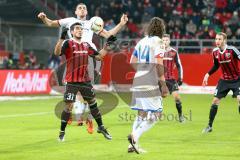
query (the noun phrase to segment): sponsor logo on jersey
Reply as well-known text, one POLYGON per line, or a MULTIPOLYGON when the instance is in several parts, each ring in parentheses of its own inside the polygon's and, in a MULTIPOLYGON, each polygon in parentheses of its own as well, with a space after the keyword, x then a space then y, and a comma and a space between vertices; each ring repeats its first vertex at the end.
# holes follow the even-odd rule
POLYGON ((78 54, 87 54, 89 52, 85 50, 81 50, 83 51, 73 51, 73 53, 78 54))
POLYGON ((88 47, 88 44, 87 43, 83 43, 84 48, 85 47, 88 47))
POLYGON ((224 61, 219 61, 219 63, 222 63, 220 64, 225 63, 230 63, 232 61, 230 60, 226 60, 224 61))
POLYGON ((229 58, 230 58, 231 54, 228 52, 227 54, 226 52, 226 57, 229 58))

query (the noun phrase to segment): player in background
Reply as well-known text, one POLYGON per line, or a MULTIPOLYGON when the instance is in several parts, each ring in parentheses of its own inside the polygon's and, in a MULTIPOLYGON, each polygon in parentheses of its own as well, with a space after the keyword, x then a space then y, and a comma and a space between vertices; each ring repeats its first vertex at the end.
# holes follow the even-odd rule
POLYGON ((168 34, 164 34, 162 39, 165 46, 165 51, 163 60, 164 68, 165 73, 164 74, 166 81, 170 94, 172 94, 174 98, 179 117, 179 121, 180 123, 184 122, 184 117, 182 111, 182 105, 179 93, 178 94, 179 86, 182 85, 183 79, 183 71, 180 58, 179 57, 178 51, 171 47, 170 44, 170 35, 168 34), (178 70, 178 78, 176 81, 175 75, 174 77, 174 72, 175 64, 178 70))
MULTIPOLYGON (((87 6, 83 3, 79 3, 76 7, 75 13, 77 17, 71 17, 58 20, 52 20, 47 17, 45 13, 42 12, 38 14, 38 18, 40 18, 43 22, 45 24, 50 27, 61 27, 68 28, 74 23, 78 22, 83 24, 83 31, 82 40, 83 42, 87 42, 90 44, 92 48, 97 49, 95 45, 92 41, 92 38, 94 33, 91 29, 91 26, 94 19, 94 17, 89 20, 86 19, 88 13, 87 8, 87 6)), ((115 35, 124 27, 128 20, 128 19, 127 15, 123 14, 119 23, 112 29, 108 31, 104 29, 95 33, 105 38, 107 38, 111 35, 115 35)), ((77 99, 77 100, 74 105, 74 108, 78 108, 75 111, 76 115, 78 115, 78 119, 80 119, 81 114, 83 114, 87 106, 80 100, 82 99, 78 94, 77 99)), ((93 81, 94 79, 94 71, 95 71, 100 74, 101 63, 97 62, 96 61, 96 66, 93 70, 94 63, 90 58, 89 61, 90 65, 89 73, 93 81)), ((87 129, 89 133, 93 133, 93 125, 91 117, 91 116, 87 118, 86 122, 88 126, 88 129, 87 129)), ((72 37, 69 29, 68 35, 70 38, 72 37)), ((77 123, 82 126, 82 121, 81 120, 77 123)), ((70 118, 69 123, 70 124, 71 123, 71 119, 70 118)))
POLYGON ((112 138, 105 128, 102 121, 102 117, 100 112, 97 106, 97 103, 95 99, 95 95, 88 72, 88 56, 94 57, 97 59, 102 60, 108 51, 108 44, 116 39, 112 36, 108 38, 107 43, 103 49, 98 52, 94 49, 88 43, 81 40, 83 31, 82 27, 83 27, 81 23, 76 22, 70 27, 70 31, 73 36, 74 37, 65 41, 65 29, 55 47, 55 52, 54 50, 55 55, 65 55, 66 59, 66 70, 65 81, 66 83, 64 96, 65 108, 62 112, 61 117, 61 127, 59 137, 59 141, 64 141, 65 131, 66 126, 71 114, 73 104, 76 98, 77 93, 79 92, 83 98, 89 105, 90 111, 96 122, 98 126, 98 133, 102 133, 106 139, 111 140, 112 138))
POLYGON ((162 102, 162 97, 166 97, 168 90, 165 82, 164 75, 163 58, 164 52, 164 48, 161 48, 162 44, 162 37, 165 31, 164 21, 157 17, 155 17, 150 20, 147 30, 147 36, 140 40, 135 47, 131 59, 130 63, 132 64, 136 71, 133 81, 132 92, 133 90, 132 99, 132 109, 138 111, 138 115, 133 123, 132 132, 128 137, 128 140, 130 144, 128 148, 128 152, 135 152, 139 154, 141 152, 145 152, 143 149, 139 148, 139 139, 143 133, 147 131, 154 126, 160 117, 163 109, 162 102), (161 87, 162 95, 160 92, 158 83, 161 82, 161 87))
POLYGON ((220 79, 219 80, 215 90, 214 96, 210 110, 208 126, 203 130, 203 133, 207 133, 212 131, 212 127, 214 119, 217 113, 218 107, 222 98, 224 98, 231 89, 233 93, 233 97, 237 97, 239 112, 240 114, 240 70, 238 64, 238 63, 240 59, 240 52, 233 46, 231 46, 227 45, 227 36, 225 33, 221 32, 217 33, 215 38, 216 48, 214 48, 212 52, 213 58, 213 62, 214 62, 213 66, 209 71, 209 72, 205 74, 203 81, 203 86, 205 86, 208 84, 208 80, 209 76, 216 72, 220 66, 222 74, 220 79))
MULTIPOLYGON (((39 17, 43 22, 45 24, 50 27, 62 27, 69 28, 72 24, 77 22, 82 23, 83 23, 83 36, 82 41, 88 41, 92 43, 92 41, 93 31, 89 28, 91 28, 92 19, 88 20, 86 19, 88 13, 86 5, 83 3, 79 3, 76 7, 75 13, 77 17, 72 17, 56 20, 52 20, 48 18, 44 12, 40 12, 38 15, 38 19, 39 17)), ((116 35, 122 28, 127 23, 128 19, 128 18, 126 14, 123 14, 119 23, 112 29, 108 31, 104 29, 96 33, 105 38, 107 38, 111 35, 116 35)), ((71 36, 70 32, 69 31, 68 34, 70 38, 71 36)))

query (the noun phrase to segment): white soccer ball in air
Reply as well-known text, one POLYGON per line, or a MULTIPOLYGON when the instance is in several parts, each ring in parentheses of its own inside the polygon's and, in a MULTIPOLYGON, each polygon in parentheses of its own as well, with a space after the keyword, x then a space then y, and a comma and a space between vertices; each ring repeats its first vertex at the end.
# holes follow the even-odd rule
POLYGON ((97 33, 102 31, 104 26, 104 22, 103 22, 102 18, 96 16, 94 17, 93 17, 90 19, 91 23, 91 29, 92 31, 97 33))

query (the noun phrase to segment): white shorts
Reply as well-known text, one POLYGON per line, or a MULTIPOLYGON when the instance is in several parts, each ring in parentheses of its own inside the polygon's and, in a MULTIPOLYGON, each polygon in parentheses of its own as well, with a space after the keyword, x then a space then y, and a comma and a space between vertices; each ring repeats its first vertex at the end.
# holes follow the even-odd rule
POLYGON ((132 106, 131 109, 135 110, 139 110, 149 112, 149 111, 154 112, 161 112, 163 111, 162 98, 161 96, 157 96, 155 97, 138 98, 135 98, 135 101, 132 106))

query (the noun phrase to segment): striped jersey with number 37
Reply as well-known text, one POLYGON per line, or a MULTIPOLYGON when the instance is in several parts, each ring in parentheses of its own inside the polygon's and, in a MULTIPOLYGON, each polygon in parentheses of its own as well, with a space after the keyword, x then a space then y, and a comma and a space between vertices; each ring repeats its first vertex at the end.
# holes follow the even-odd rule
POLYGON ((164 49, 162 48, 163 44, 161 39, 159 37, 155 36, 149 37, 151 36, 146 36, 146 37, 140 40, 135 47, 135 48, 133 52, 132 56, 136 57, 138 60, 137 64, 138 63, 148 63, 146 64, 153 63, 157 63, 156 58, 162 58, 164 55, 164 49))

